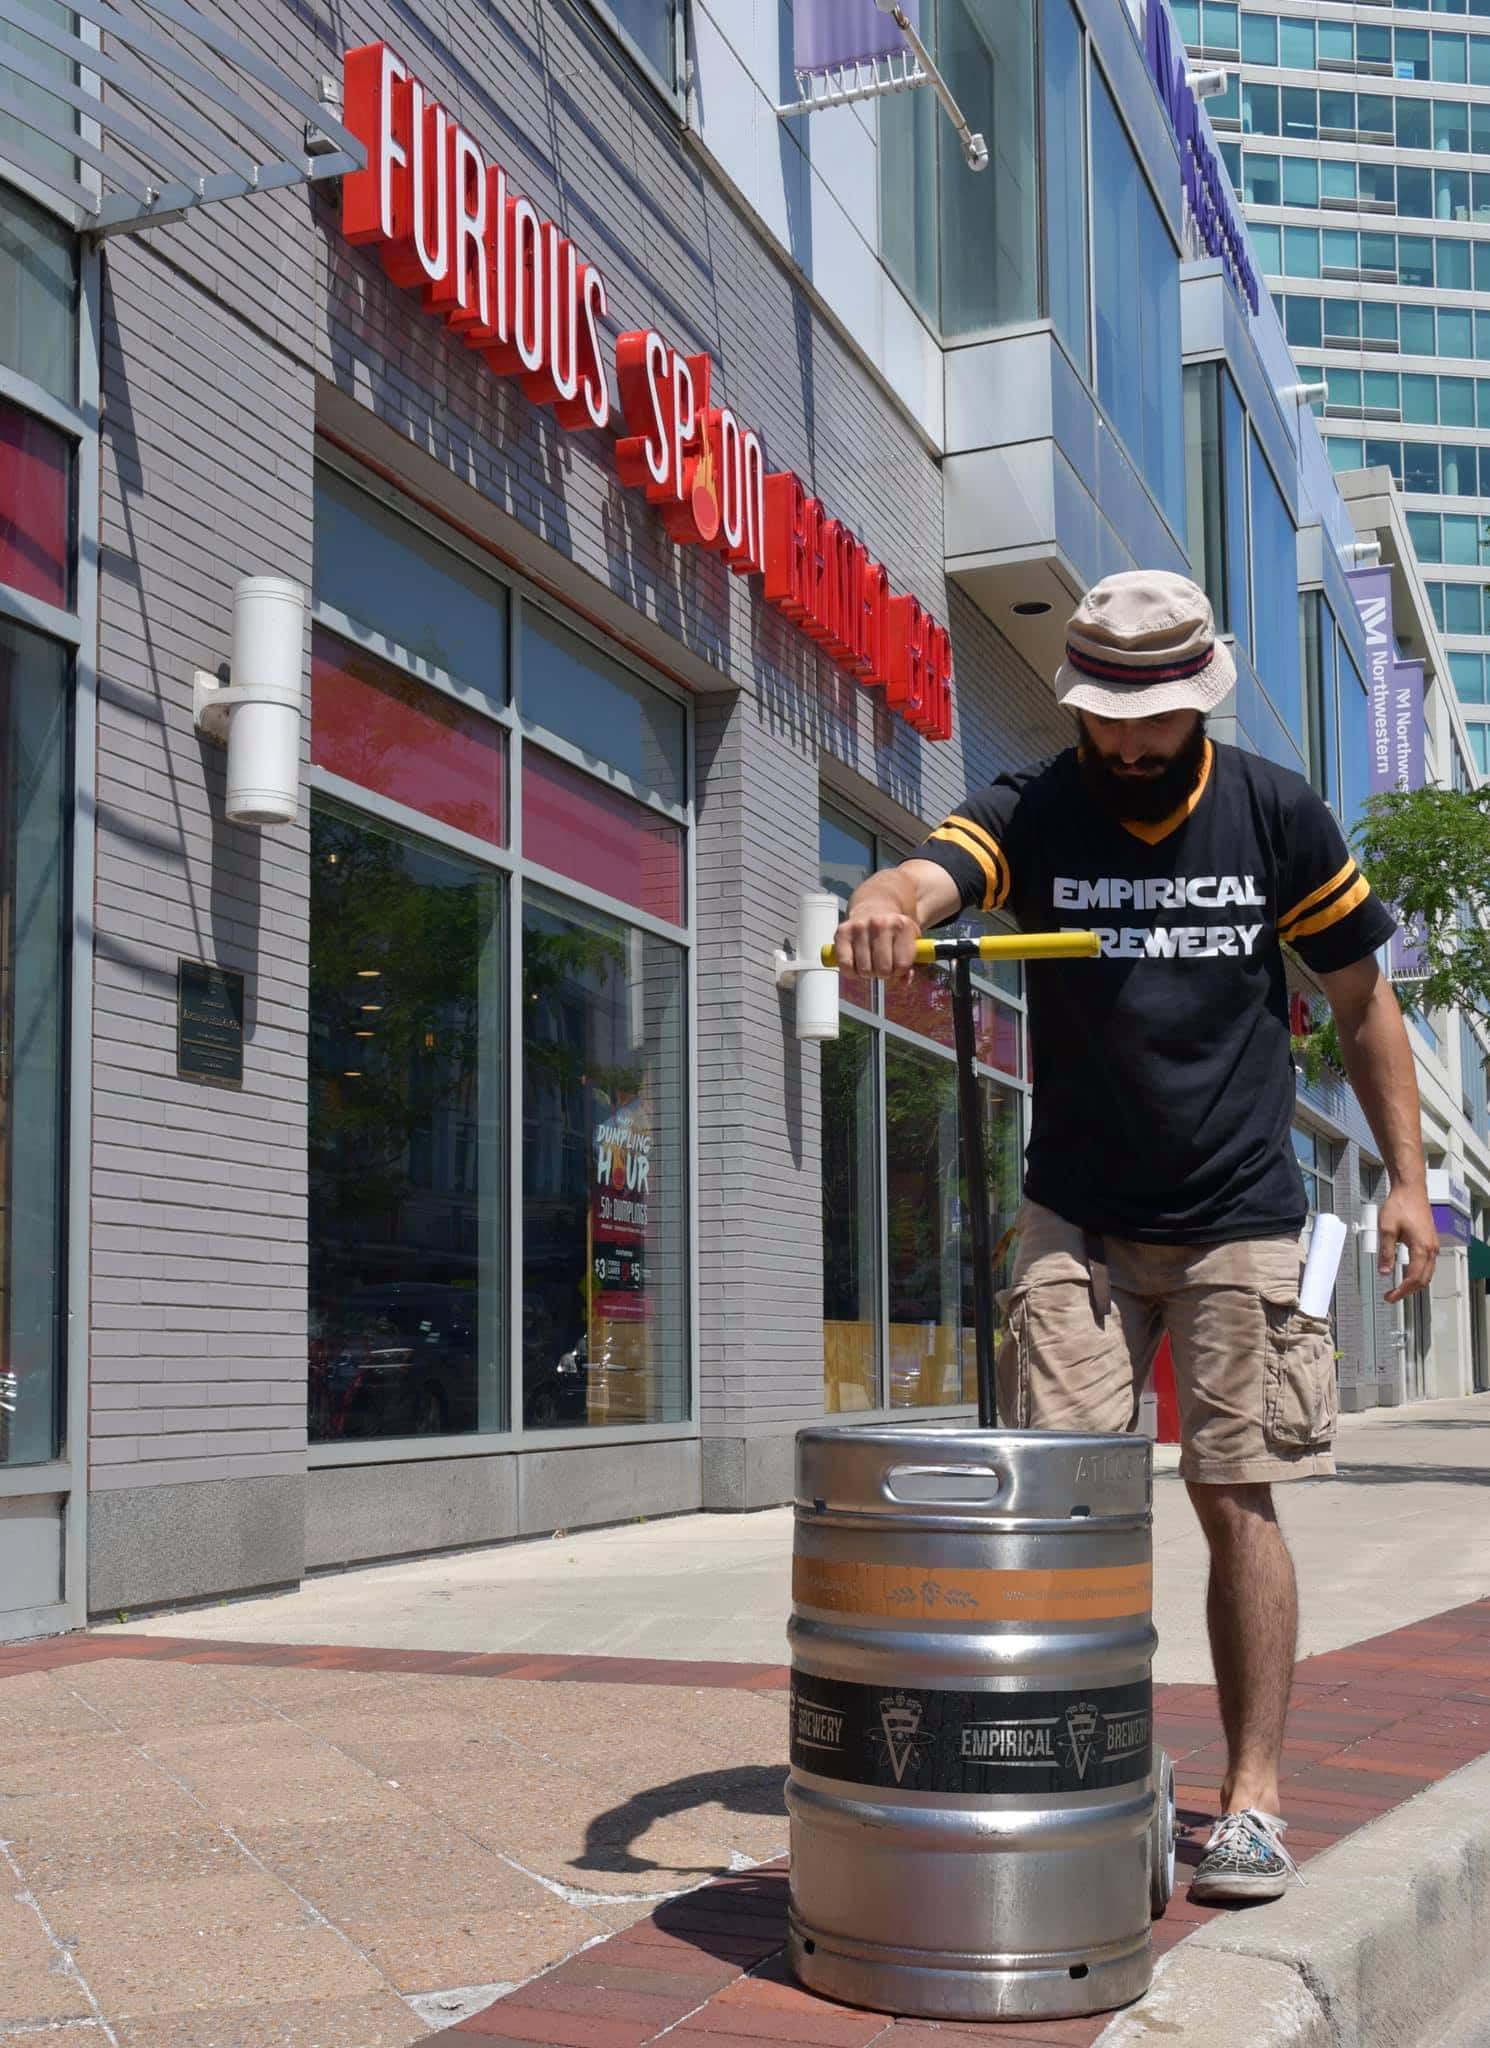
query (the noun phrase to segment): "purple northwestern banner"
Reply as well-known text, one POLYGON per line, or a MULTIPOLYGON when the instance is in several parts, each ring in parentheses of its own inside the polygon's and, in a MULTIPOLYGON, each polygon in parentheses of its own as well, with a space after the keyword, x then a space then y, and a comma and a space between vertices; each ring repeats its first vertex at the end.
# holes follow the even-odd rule
POLYGON ((1422 661, 1405 662, 1393 660, 1390 712, 1390 744, 1391 788, 1410 791, 1423 788, 1425 780, 1425 670, 1422 661))
POLYGON ((1468 1245, 1471 1237, 1470 1218, 1458 1208, 1440 1204, 1432 1204, 1432 1214, 1441 1243, 1468 1245))
POLYGON ((1260 289, 1245 228, 1240 219, 1228 175, 1206 138, 1195 97, 1187 82, 1187 59, 1162 0, 1147 0, 1145 34, 1146 57, 1180 150, 1183 190, 1188 211, 1206 252, 1222 260, 1234 284, 1254 314, 1260 310, 1260 289))
MULTIPOLYGON (((824 72, 907 49, 894 20, 876 5, 876 0, 794 0, 794 68, 799 72, 824 72)), ((919 0, 900 0, 909 22, 919 31, 919 0)))
POLYGON ((1396 787, 1392 743, 1392 688, 1395 652, 1391 597, 1391 571, 1387 568, 1350 570, 1348 577, 1365 636, 1367 655, 1368 737, 1369 766, 1368 791, 1373 795, 1396 787))
MULTIPOLYGON (((1393 662, 1389 715, 1389 738, 1392 778, 1388 787, 1401 790, 1421 790, 1426 780, 1425 743, 1425 674, 1423 662, 1393 662)), ((1390 971, 1395 977, 1412 978, 1426 974, 1426 964, 1415 928, 1405 922, 1391 941, 1390 971)))

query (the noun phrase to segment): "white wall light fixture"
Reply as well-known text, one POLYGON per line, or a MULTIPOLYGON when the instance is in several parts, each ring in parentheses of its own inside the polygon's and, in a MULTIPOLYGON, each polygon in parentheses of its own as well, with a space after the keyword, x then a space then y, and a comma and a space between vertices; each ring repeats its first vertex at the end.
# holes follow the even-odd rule
POLYGON ((234 589, 232 652, 229 683, 223 686, 212 673, 198 669, 194 675, 194 720, 198 729, 227 745, 226 817, 233 823, 263 826, 294 823, 298 813, 306 597, 301 585, 277 576, 242 579, 234 589))
POLYGON ((842 913, 838 897, 829 892, 810 892, 801 896, 795 948, 790 952, 779 948, 774 956, 778 988, 796 982, 796 1036, 808 1040, 827 1040, 839 1037, 839 976, 836 968, 825 968, 821 962, 822 947, 832 943, 842 913))

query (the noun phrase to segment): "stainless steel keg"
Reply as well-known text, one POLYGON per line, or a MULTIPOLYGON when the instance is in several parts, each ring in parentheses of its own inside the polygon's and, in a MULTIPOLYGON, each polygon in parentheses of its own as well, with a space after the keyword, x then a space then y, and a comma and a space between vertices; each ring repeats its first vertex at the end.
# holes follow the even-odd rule
POLYGON ((1085 2014, 1121 2006, 1142 1994, 1151 1979, 1150 1923, 1172 1886, 1172 1819, 1154 1793, 1170 1776, 1151 1746, 1151 1449, 1140 1437, 883 1426, 805 1431, 798 1438, 792 1623, 790 1960, 802 1983, 821 1994, 895 2014, 982 2019, 1085 2014))

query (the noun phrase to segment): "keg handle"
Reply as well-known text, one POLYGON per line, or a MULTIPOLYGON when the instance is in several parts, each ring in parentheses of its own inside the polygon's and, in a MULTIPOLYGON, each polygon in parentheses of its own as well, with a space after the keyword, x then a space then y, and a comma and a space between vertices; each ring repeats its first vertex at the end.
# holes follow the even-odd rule
POLYGON ((1003 1477, 991 1466, 971 1464, 951 1465, 906 1464, 889 1467, 883 1475, 881 1485, 884 1496, 895 1503, 959 1506, 985 1506, 997 1501, 1003 1489, 1003 1477))

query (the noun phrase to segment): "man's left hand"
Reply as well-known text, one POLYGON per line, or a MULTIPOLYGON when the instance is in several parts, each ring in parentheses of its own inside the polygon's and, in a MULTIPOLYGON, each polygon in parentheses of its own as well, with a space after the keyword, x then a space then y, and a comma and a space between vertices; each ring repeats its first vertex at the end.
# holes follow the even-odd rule
POLYGON ((1408 1252, 1408 1267, 1401 1281, 1382 1297, 1389 1305, 1429 1287, 1438 1258, 1439 1240, 1425 1187, 1393 1187, 1380 1211, 1378 1229, 1378 1273, 1388 1278, 1394 1269, 1399 1245, 1408 1252))

